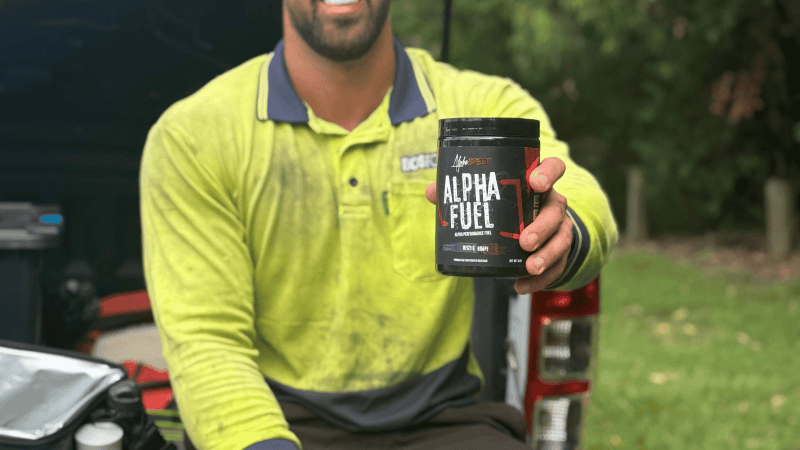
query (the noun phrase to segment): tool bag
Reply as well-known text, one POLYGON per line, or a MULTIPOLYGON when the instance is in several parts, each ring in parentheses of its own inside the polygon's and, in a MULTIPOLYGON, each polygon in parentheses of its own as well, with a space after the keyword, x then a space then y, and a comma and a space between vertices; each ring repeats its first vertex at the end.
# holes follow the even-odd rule
POLYGON ((0 450, 74 450, 74 433, 82 425, 92 422, 115 422, 124 430, 123 450, 174 450, 174 445, 165 441, 142 406, 141 393, 135 382, 127 379, 127 370, 123 366, 75 352, 60 350, 16 342, 0 340, 0 450))

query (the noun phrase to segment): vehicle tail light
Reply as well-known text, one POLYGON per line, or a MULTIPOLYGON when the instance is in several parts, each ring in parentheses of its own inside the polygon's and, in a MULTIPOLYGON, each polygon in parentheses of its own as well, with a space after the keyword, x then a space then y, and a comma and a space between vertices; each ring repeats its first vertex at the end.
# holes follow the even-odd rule
POLYGON ((533 417, 533 429, 532 442, 534 448, 550 450, 572 450, 578 448, 581 435, 581 429, 586 399, 586 394, 572 394, 574 395, 554 396, 544 397, 534 404, 533 417))
POLYGON ((542 450, 573 450, 581 448, 583 422, 596 364, 599 303, 599 279, 595 279, 591 284, 574 291, 551 291, 534 293, 531 299, 527 375, 524 403, 529 432, 531 447, 542 450))
POLYGON ((594 361, 595 330, 597 329, 597 315, 591 316, 578 316, 554 318, 549 316, 541 317, 540 334, 539 338, 540 346, 538 372, 540 380, 589 379, 594 361))

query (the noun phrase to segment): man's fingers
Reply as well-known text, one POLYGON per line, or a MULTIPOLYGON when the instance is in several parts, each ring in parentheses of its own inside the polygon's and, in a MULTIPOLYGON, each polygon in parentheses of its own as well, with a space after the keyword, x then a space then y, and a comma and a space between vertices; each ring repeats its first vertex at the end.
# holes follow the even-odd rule
POLYGON ((534 292, 543 290, 558 279, 561 275, 566 267, 566 257, 564 257, 555 264, 547 269, 542 273, 543 274, 516 279, 514 287, 515 291, 519 294, 528 294, 534 292))
POLYGON ((430 183, 426 188, 425 195, 429 202, 434 203, 432 204, 437 204, 436 184, 434 183, 430 183))
POLYGON ((515 289, 520 295, 544 289, 560 277, 565 269, 568 256, 572 243, 572 221, 567 217, 561 225, 558 232, 554 235, 537 251, 528 257, 526 261, 526 269, 532 276, 518 279, 515 284, 515 289))
POLYGON ((552 236, 541 248, 529 256, 526 262, 526 269, 532 275, 538 275, 542 273, 549 267, 555 264, 561 258, 567 255, 570 249, 572 242, 572 221, 567 217, 560 226, 557 233, 552 236))
POLYGON ((567 207, 567 199, 556 191, 552 190, 545 194, 545 201, 536 218, 523 232, 520 237, 520 244, 523 249, 527 251, 534 251, 538 248, 554 234, 558 231, 559 227, 565 219, 567 207))
POLYGON ((532 172, 528 180, 532 188, 537 192, 545 192, 552 188, 553 184, 562 177, 566 169, 565 164, 561 159, 554 157, 543 159, 538 167, 532 172))

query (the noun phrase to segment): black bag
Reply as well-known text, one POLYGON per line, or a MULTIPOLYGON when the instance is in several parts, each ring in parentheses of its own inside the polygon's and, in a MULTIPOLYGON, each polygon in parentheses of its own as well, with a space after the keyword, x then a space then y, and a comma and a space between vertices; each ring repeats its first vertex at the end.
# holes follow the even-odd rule
POLYGON ((141 401, 141 392, 134 382, 127 379, 127 371, 123 366, 79 353, 8 341, 0 340, 0 450, 73 450, 75 433, 80 426, 92 422, 108 421, 117 423, 124 431, 123 450, 174 450, 174 445, 165 441, 145 411, 141 401))

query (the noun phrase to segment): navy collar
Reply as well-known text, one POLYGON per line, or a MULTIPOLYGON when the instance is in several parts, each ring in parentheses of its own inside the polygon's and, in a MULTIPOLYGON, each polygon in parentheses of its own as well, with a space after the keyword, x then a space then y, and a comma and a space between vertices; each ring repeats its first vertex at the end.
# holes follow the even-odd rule
MULTIPOLYGON (((271 57, 267 59, 262 67, 259 83, 257 103, 257 115, 259 120, 269 120, 293 123, 307 123, 309 119, 306 107, 292 86, 286 67, 284 56, 284 41, 280 40, 271 57)), ((390 99, 389 112, 391 123, 395 125, 424 116, 435 110, 435 104, 431 90, 419 65, 413 62, 396 37, 394 43, 396 59, 396 72, 390 99)))

